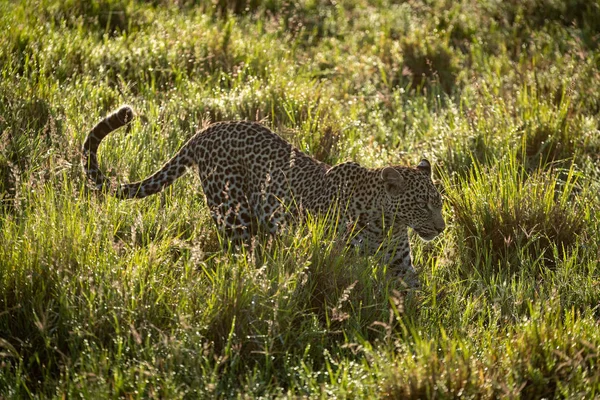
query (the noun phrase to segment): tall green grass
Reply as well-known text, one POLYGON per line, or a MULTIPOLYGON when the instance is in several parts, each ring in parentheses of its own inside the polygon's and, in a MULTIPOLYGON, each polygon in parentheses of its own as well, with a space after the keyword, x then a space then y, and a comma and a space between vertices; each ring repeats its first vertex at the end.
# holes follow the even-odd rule
POLYGON ((600 395, 600 270, 598 266, 600 211, 598 28, 600 8, 591 1, 494 2, 282 1, 71 1, 0 2, 0 220, 0 397, 168 398, 289 397, 328 398, 594 398, 600 395), (390 278, 379 256, 362 256, 334 232, 332 218, 309 220, 275 238, 259 238, 250 249, 229 248, 213 226, 194 173, 184 177, 160 195, 137 201, 120 201, 90 192, 80 165, 80 147, 89 128, 122 103, 131 104, 139 116, 129 129, 112 132, 100 149, 100 163, 113 180, 137 180, 155 171, 199 128, 210 121, 236 119, 261 120, 304 151, 332 164, 352 159, 370 167, 414 163, 424 156, 435 162, 435 181, 444 195, 447 231, 428 244, 411 237, 421 287, 415 291, 390 278))

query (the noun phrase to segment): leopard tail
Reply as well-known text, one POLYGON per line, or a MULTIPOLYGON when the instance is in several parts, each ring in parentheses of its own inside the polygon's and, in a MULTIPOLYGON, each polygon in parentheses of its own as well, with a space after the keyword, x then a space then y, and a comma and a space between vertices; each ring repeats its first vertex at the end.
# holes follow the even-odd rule
POLYGON ((180 149, 174 157, 164 164, 162 168, 149 177, 141 181, 130 183, 121 184, 116 187, 112 187, 109 180, 100 169, 97 160, 97 151, 102 140, 111 132, 130 123, 134 119, 133 109, 129 106, 125 105, 106 117, 90 130, 83 145, 83 166, 88 179, 94 184, 96 189, 105 191, 121 199, 142 198, 160 192, 164 187, 168 186, 187 171, 187 167, 195 164, 193 159, 189 154, 189 142, 180 149))

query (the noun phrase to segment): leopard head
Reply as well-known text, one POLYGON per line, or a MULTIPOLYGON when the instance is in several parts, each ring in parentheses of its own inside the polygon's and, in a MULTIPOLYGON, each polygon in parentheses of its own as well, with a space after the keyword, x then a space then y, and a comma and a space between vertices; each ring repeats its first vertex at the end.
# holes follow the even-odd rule
POLYGON ((441 195, 434 185, 431 176, 431 164, 424 158, 415 168, 397 167, 386 167, 381 172, 381 180, 385 189, 384 214, 384 218, 387 226, 399 226, 399 230, 408 225, 423 239, 428 241, 433 239, 445 230, 445 223, 442 214, 442 204, 441 195))

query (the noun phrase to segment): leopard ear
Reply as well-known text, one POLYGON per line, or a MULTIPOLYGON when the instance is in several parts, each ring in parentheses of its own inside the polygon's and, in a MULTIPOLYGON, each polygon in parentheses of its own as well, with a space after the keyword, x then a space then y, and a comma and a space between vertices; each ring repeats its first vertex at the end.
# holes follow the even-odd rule
POLYGON ((404 184, 404 179, 401 175, 395 168, 391 167, 385 167, 381 173, 381 177, 384 182, 386 192, 391 195, 398 195, 402 191, 404 184))
POLYGON ((431 176, 431 165, 427 159, 422 159, 419 163, 416 168, 429 176, 431 176))

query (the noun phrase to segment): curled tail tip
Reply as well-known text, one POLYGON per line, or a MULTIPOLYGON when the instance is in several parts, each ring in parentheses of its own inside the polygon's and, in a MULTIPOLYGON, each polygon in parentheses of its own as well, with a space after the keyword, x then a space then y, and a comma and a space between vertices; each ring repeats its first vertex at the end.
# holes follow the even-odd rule
POLYGON ((96 154, 101 141, 111 132, 121 127, 129 124, 134 118, 134 113, 132 107, 128 105, 124 105, 107 116, 95 125, 89 132, 84 142, 82 150, 82 160, 85 172, 88 177, 95 186, 96 190, 104 190, 105 185, 109 183, 107 179, 99 168, 96 154))
POLYGON ((132 121, 133 120, 135 115, 132 107, 126 104, 121 106, 118 110, 116 110, 113 114, 117 116, 120 121, 124 124, 126 124, 132 121))

